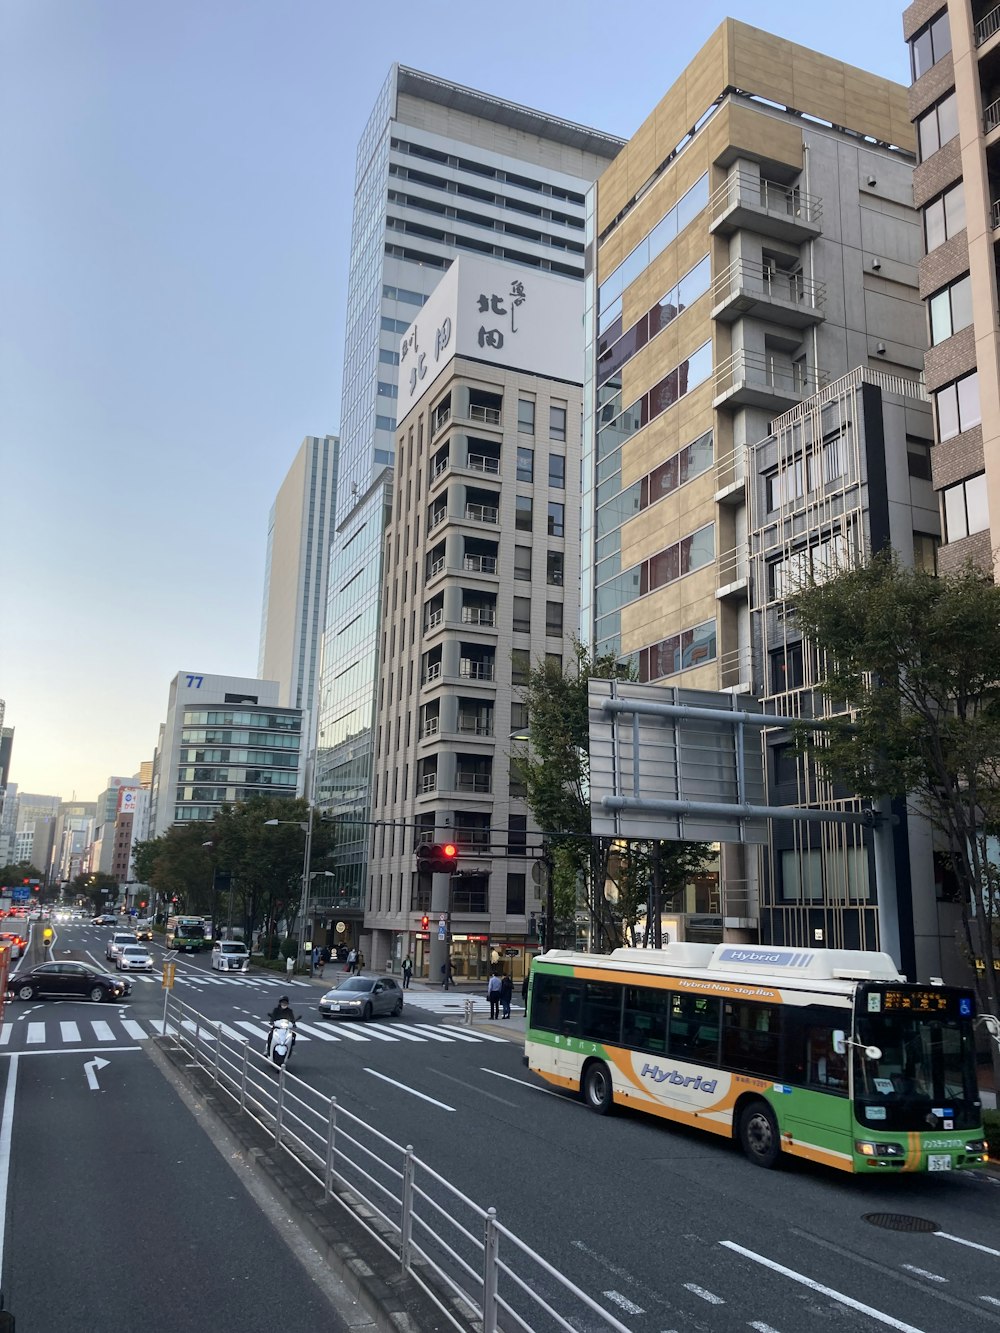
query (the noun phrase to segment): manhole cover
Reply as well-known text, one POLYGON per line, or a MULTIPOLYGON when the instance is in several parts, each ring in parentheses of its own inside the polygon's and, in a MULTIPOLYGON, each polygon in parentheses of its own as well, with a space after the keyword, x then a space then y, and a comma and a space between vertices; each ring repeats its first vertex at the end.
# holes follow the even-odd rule
POLYGON ((893 1213, 874 1213, 863 1215, 863 1220, 871 1225, 896 1232, 924 1233, 936 1232, 941 1229, 936 1222, 928 1219, 910 1215, 893 1213))

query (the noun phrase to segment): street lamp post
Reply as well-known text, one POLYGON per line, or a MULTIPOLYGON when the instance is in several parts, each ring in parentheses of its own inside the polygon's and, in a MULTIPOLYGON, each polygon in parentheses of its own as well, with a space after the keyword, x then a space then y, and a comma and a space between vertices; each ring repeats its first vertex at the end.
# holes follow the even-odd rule
MULTIPOLYGON (((295 823, 305 832, 302 879, 302 891, 300 909, 302 916, 302 923, 300 928, 299 949, 306 954, 306 935, 308 931, 308 917, 311 879, 310 868, 312 845, 314 808, 310 802, 308 809, 308 818, 306 822, 271 819, 264 821, 265 825, 270 826, 295 823)), ((313 974, 311 948, 308 952, 308 965, 310 978, 313 974)))

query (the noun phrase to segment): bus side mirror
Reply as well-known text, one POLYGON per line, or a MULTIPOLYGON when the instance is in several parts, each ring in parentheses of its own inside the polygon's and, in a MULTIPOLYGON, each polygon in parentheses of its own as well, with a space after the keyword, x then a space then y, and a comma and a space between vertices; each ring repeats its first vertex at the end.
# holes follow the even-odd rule
POLYGON ((874 1045, 870 1045, 864 1048, 864 1053, 867 1059, 877 1063, 882 1057, 883 1053, 882 1049, 874 1045))
POLYGON ((832 1033, 832 1048, 835 1054, 842 1056, 846 1054, 847 1045, 846 1038, 846 1033, 842 1030, 834 1030, 832 1033))

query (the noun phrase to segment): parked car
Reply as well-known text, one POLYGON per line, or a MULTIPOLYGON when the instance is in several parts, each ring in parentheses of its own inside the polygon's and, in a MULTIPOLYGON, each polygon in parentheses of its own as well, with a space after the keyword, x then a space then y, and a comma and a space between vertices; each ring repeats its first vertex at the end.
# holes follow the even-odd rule
POLYGON ((336 987, 325 994, 319 1002, 319 1010, 322 1017, 356 1017, 366 1021, 378 1015, 400 1015, 403 1011, 403 990, 392 977, 351 976, 346 978, 336 987))
POLYGON ((12 989, 17 998, 27 1001, 37 998, 66 998, 85 997, 95 1002, 122 999, 131 993, 132 984, 130 979, 116 976, 86 964, 74 962, 43 963, 31 971, 13 979, 12 989))
POLYGON ((115 960, 123 947, 135 945, 137 941, 134 932, 116 931, 110 937, 106 946, 106 957, 110 960, 115 960))
POLYGON ((211 969, 221 971, 237 971, 246 972, 249 966, 250 954, 243 942, 233 941, 216 941, 212 948, 211 959, 211 969))
POLYGON ((116 956, 115 960, 117 971, 153 971, 154 958, 145 947, 137 944, 130 944, 121 947, 116 956))
POLYGON ((11 952, 11 956, 16 959, 21 957, 27 945, 27 941, 24 937, 12 932, 0 932, 0 943, 9 945, 11 952))

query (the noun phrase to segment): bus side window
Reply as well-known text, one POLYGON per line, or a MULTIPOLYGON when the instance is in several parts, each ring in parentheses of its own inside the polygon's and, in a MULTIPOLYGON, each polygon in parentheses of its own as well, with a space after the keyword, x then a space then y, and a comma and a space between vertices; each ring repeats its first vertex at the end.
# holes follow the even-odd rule
POLYGON ((675 994, 671 996, 669 1031, 669 1053, 672 1057, 716 1064, 718 1058, 719 1014, 719 1000, 696 996, 675 994))

